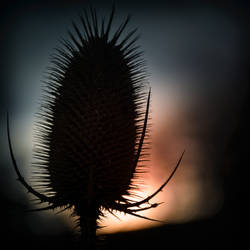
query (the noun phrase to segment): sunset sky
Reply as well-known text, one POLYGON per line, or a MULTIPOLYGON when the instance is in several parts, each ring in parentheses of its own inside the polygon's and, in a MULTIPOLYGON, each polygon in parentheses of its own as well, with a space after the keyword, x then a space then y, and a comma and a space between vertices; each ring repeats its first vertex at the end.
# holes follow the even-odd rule
MULTIPOLYGON (((153 201, 165 202, 158 207, 140 214, 169 223, 182 223, 212 216, 219 211, 223 203, 223 192, 218 167, 229 139, 237 124, 240 108, 245 96, 246 86, 236 81, 241 73, 240 63, 245 31, 232 16, 221 8, 202 3, 195 5, 170 4, 166 1, 152 1, 148 3, 137 1, 116 1, 116 13, 114 23, 114 31, 129 13, 133 15, 128 27, 127 32, 137 26, 141 36, 138 42, 145 54, 149 76, 148 83, 152 90, 151 114, 153 127, 151 132, 153 144, 149 166, 149 173, 145 175, 145 187, 141 188, 140 196, 145 197, 155 191, 167 178, 175 166, 182 152, 186 150, 182 163, 170 183, 153 201)), ((61 37, 67 37, 67 30, 72 28, 71 21, 79 22, 79 14, 90 2, 96 9, 100 17, 109 15, 113 1, 82 1, 56 1, 52 4, 47 1, 12 1, 16 4, 8 4, 5 11, 3 31, 4 36, 3 45, 4 68, 1 88, 2 112, 7 106, 10 113, 11 132, 16 159, 24 176, 29 180, 31 176, 32 148, 32 133, 35 113, 38 107, 44 73, 49 65, 49 58, 61 37)), ((121 220, 108 215, 103 222, 103 232, 111 232, 132 230, 144 227, 156 226, 157 224, 117 213, 121 220)), ((19 183, 15 181, 16 176, 10 167, 5 130, 5 117, 1 115, 1 145, 3 157, 9 169, 0 170, 8 174, 10 188, 6 192, 13 200, 28 197, 19 183)), ((32 215, 30 224, 32 228, 32 220, 40 221, 41 231, 53 228, 60 231, 58 225, 72 225, 71 220, 67 214, 54 218, 51 212, 40 215, 32 215)))

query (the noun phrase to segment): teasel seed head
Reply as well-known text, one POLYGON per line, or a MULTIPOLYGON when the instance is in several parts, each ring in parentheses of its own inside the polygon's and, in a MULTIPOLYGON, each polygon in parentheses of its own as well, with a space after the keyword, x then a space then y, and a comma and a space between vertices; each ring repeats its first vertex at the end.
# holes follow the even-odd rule
POLYGON ((82 232, 83 242, 90 249, 95 248, 95 232, 98 227, 98 221, 105 210, 110 212, 119 211, 143 218, 150 219, 135 213, 143 210, 157 207, 158 203, 151 204, 147 203, 167 185, 180 163, 183 153, 171 175, 155 193, 138 202, 133 202, 128 198, 139 185, 137 181, 140 177, 140 172, 146 168, 143 162, 148 154, 147 150, 150 145, 148 122, 151 90, 147 88, 147 75, 144 60, 137 44, 136 28, 120 39, 130 19, 129 15, 112 36, 110 32, 115 10, 113 6, 108 22, 98 20, 96 12, 92 7, 80 17, 81 26, 76 25, 73 21, 73 32, 69 31, 70 40, 61 40, 62 46, 55 49, 55 53, 51 57, 51 65, 43 92, 41 105, 37 114, 37 119, 34 132, 34 158, 33 167, 36 169, 33 178, 40 185, 39 189, 34 189, 24 180, 19 171, 13 153, 9 132, 9 122, 7 118, 9 146, 13 163, 20 182, 41 201, 49 203, 49 206, 38 210, 57 208, 74 208, 74 213, 79 217, 78 222, 82 232), (143 208, 139 208, 140 204, 150 204, 143 208))
POLYGON ((52 66, 49 70, 49 80, 47 81, 35 129, 37 136, 35 136, 34 167, 39 169, 36 175, 40 180, 42 193, 51 194, 64 205, 75 205, 79 202, 96 202, 98 207, 105 207, 112 208, 113 203, 124 201, 124 196, 130 193, 132 179, 136 170, 136 156, 138 148, 138 141, 142 132, 142 124, 139 120, 144 120, 146 106, 145 105, 146 98, 145 87, 146 80, 145 63, 137 49, 134 45, 137 39, 130 41, 133 37, 134 30, 130 33, 120 42, 118 41, 130 18, 125 20, 113 36, 109 35, 114 13, 113 9, 107 25, 103 22, 100 30, 95 10, 91 9, 89 18, 87 11, 81 18, 82 28, 73 23, 75 35, 69 30, 70 41, 63 40, 63 48, 58 48, 56 54, 52 56, 52 66))

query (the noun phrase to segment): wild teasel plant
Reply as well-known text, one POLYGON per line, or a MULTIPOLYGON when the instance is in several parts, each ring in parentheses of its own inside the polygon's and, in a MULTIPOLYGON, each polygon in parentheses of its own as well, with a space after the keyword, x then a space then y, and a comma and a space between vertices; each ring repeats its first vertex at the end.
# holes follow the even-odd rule
POLYGON ((78 216, 78 222, 82 237, 82 242, 87 249, 96 249, 96 230, 104 211, 113 212, 118 211, 145 219, 154 220, 136 213, 151 208, 157 207, 159 203, 150 204, 150 200, 158 194, 168 183, 177 169, 182 159, 183 153, 173 171, 166 181, 151 195, 139 201, 133 201, 129 198, 139 186, 140 172, 145 170, 143 163, 150 140, 144 142, 147 136, 151 90, 145 93, 146 81, 146 73, 145 64, 138 46, 134 46, 139 36, 134 37, 137 29, 131 31, 120 41, 119 41, 130 19, 129 15, 112 36, 110 32, 115 10, 113 6, 107 24, 104 19, 99 23, 95 9, 90 8, 90 13, 85 12, 80 18, 82 27, 80 28, 73 22, 74 34, 69 30, 70 41, 62 40, 62 47, 55 49, 56 53, 52 55, 51 61, 53 65, 49 70, 48 79, 45 83, 40 109, 37 113, 38 118, 35 127, 34 143, 35 147, 33 154, 35 160, 32 165, 36 170, 33 177, 39 180, 40 189, 35 189, 27 183, 20 172, 15 159, 12 147, 9 128, 9 119, 7 115, 7 128, 9 147, 13 164, 19 180, 24 187, 42 203, 47 203, 48 206, 34 210, 38 211, 59 208, 65 209, 74 208, 74 214, 78 216))

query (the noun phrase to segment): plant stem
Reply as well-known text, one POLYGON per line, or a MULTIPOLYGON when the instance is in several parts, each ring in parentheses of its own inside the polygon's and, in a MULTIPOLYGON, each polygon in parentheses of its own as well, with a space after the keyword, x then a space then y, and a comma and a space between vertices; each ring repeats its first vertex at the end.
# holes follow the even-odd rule
POLYGON ((92 204, 88 204, 84 203, 85 204, 80 203, 76 208, 76 212, 79 217, 79 224, 81 232, 81 245, 83 249, 87 249, 88 250, 93 249, 93 250, 97 249, 97 242, 96 231, 98 227, 97 222, 97 221, 99 217, 99 211, 98 207, 92 204))

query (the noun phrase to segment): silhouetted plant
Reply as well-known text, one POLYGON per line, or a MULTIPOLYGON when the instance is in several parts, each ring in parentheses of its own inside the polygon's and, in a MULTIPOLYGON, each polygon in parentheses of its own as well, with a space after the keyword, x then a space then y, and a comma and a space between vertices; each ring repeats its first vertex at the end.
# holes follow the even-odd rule
POLYGON ((63 48, 57 48, 51 60, 54 66, 49 69, 49 74, 44 91, 42 104, 39 110, 35 130, 34 166, 37 170, 35 175, 41 184, 40 189, 36 190, 27 183, 20 173, 15 160, 12 148, 9 131, 9 119, 7 118, 8 137, 11 156, 18 178, 25 188, 41 201, 50 204, 46 207, 37 210, 53 209, 58 207, 66 209, 73 207, 81 230, 82 242, 88 248, 93 250, 96 246, 96 231, 98 227, 98 221, 105 210, 110 212, 119 211, 139 217, 152 220, 135 213, 158 206, 158 202, 150 205, 149 201, 164 188, 175 172, 181 161, 182 155, 171 175, 156 192, 140 201, 131 201, 128 197, 132 195, 131 191, 138 186, 137 179, 145 168, 142 164, 138 165, 144 158, 146 149, 144 139, 148 132, 147 123, 149 114, 150 98, 151 91, 145 94, 146 71, 144 61, 141 57, 141 53, 135 43, 138 37, 134 37, 136 29, 132 30, 119 43, 118 41, 129 21, 129 16, 120 26, 111 38, 110 33, 114 12, 114 6, 108 21, 98 22, 96 11, 90 8, 90 15, 86 11, 81 18, 82 29, 73 23, 75 35, 69 31, 70 41, 62 40, 63 48), (140 208, 141 204, 148 204, 148 206, 140 208))

